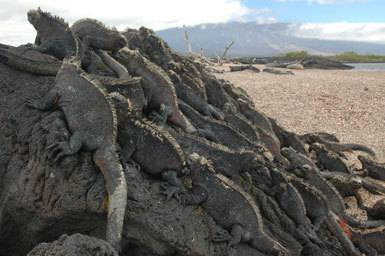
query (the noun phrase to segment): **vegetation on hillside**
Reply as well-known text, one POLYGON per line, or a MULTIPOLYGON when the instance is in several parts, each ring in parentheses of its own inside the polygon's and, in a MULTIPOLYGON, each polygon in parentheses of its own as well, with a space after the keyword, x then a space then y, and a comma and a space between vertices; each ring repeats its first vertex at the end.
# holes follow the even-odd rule
MULTIPOLYGON (((333 59, 341 62, 345 62, 358 63, 362 62, 366 63, 385 62, 385 56, 372 54, 360 55, 352 51, 347 51, 343 53, 338 55, 332 56, 327 56, 327 58, 333 59)), ((300 51, 296 52, 289 52, 285 54, 280 54, 274 57, 293 57, 297 58, 316 57, 326 57, 324 56, 315 55, 311 55, 306 51, 300 51)))

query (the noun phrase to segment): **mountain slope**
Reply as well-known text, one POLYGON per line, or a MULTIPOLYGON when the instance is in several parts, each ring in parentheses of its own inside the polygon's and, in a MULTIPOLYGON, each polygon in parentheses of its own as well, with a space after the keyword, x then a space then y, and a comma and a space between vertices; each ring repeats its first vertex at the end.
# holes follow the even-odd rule
MULTIPOLYGON (((214 56, 214 49, 219 55, 223 52, 225 47, 234 39, 235 43, 228 52, 228 56, 270 56, 292 51, 307 51, 312 54, 319 54, 330 55, 342 53, 346 51, 353 51, 359 54, 366 54, 370 53, 377 54, 385 54, 385 45, 372 43, 349 41, 325 40, 306 38, 301 38, 292 36, 295 25, 288 23, 258 24, 254 22, 243 23, 237 22, 230 23, 208 24, 203 24, 192 27, 187 27, 190 43, 194 52, 199 53, 199 49, 202 47, 206 56, 214 56)), ((187 47, 184 41, 184 33, 183 28, 171 28, 155 32, 161 37, 175 50, 187 54, 187 47)))

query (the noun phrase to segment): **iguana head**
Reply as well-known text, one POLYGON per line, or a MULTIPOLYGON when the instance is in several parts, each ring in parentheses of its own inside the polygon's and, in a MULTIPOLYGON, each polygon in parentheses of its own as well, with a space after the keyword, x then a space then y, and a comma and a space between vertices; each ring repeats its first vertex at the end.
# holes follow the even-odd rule
POLYGON ((205 158, 206 157, 201 156, 194 152, 187 157, 186 162, 186 166, 188 167, 189 171, 186 172, 186 175, 190 175, 194 176, 196 174, 203 173, 207 171, 209 171, 213 173, 215 173, 215 171, 210 161, 205 158))
POLYGON ((130 101, 125 97, 119 93, 117 92, 113 92, 109 94, 115 106, 117 114, 118 124, 122 122, 125 118, 129 116, 129 114, 132 110, 132 106, 130 101))
POLYGON ((286 156, 286 158, 290 156, 294 151, 292 148, 284 147, 281 149, 281 153, 285 158, 286 156))
POLYGON ((106 38, 105 38, 107 46, 115 53, 124 47, 127 46, 127 41, 126 37, 119 32, 116 28, 114 28, 109 30, 109 36, 106 38))
POLYGON ((39 6, 37 10, 35 10, 31 9, 27 14, 28 20, 32 25, 36 25, 40 18, 41 18, 42 12, 39 6))

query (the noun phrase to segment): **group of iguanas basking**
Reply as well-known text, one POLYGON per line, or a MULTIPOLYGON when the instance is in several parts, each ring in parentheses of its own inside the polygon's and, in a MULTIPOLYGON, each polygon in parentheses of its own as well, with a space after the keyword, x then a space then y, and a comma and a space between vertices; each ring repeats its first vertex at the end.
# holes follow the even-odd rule
POLYGON ((61 19, 39 9, 28 11, 28 19, 37 31, 35 43, 17 47, 0 45, 0 61, 19 70, 35 74, 56 76, 55 84, 49 92, 40 99, 30 98, 25 101, 28 106, 44 111, 56 106, 63 111, 71 137, 67 140, 48 147, 52 161, 56 162, 81 150, 93 151, 93 160, 104 176, 108 192, 108 210, 106 238, 119 252, 127 200, 127 187, 124 167, 130 161, 135 161, 144 172, 160 177, 166 181, 164 187, 167 198, 175 197, 185 204, 200 204, 226 232, 215 234, 212 240, 216 242, 227 242, 229 247, 244 241, 264 253, 279 255, 291 255, 290 251, 265 232, 259 208, 249 187, 254 185, 276 200, 280 207, 301 231, 314 243, 324 248, 332 245, 320 239, 317 232, 323 222, 336 235, 349 255, 360 255, 356 247, 368 255, 385 252, 385 200, 379 201, 372 207, 366 207, 357 190, 362 187, 372 193, 385 195, 385 188, 371 180, 354 174, 344 161, 344 151, 357 150, 367 153, 370 157, 358 156, 365 174, 375 179, 385 180, 385 167, 371 159, 375 157, 374 152, 365 146, 354 144, 341 144, 335 136, 324 133, 316 133, 298 136, 277 125, 275 121, 257 111, 247 93, 225 81, 218 80, 207 72, 203 66, 191 59, 174 52, 150 30, 143 27, 138 30, 129 29, 121 33, 95 20, 85 19, 76 22, 71 27, 61 19), (371 220, 364 221, 355 219, 345 212, 344 196, 355 196, 360 208, 366 210, 371 220), (270 181, 261 185, 258 175, 264 171, 270 181), (186 181, 191 181, 192 193, 185 192, 186 181), (365 228, 362 233, 353 228, 365 228))

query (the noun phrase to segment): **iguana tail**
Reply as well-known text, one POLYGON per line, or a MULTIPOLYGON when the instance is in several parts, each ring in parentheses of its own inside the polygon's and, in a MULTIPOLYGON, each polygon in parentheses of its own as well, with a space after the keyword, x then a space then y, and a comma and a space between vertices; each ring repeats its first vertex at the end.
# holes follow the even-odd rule
MULTIPOLYGON (((48 61, 36 60, 23 57, 22 54, 21 49, 16 52, 18 53, 13 53, 9 50, 5 48, 1 47, 0 50, 0 62, 19 70, 38 75, 55 76, 57 73, 61 65, 61 61, 54 61, 56 60, 48 61), (21 51, 19 56, 18 51, 21 51)), ((11 49, 16 49, 16 47, 8 47, 11 49)))
POLYGON ((122 236, 127 199, 127 186, 124 172, 118 156, 113 147, 107 147, 105 148, 99 148, 94 152, 93 157, 94 162, 99 168, 103 174, 108 192, 108 210, 107 221, 106 240, 120 253, 120 244, 122 236))
POLYGON ((385 187, 384 187, 377 183, 364 178, 361 178, 362 186, 371 193, 374 194, 381 194, 385 195, 385 187))
POLYGON ((361 254, 355 247, 350 239, 348 235, 343 229, 337 221, 338 217, 334 214, 332 213, 325 221, 330 231, 336 236, 337 236, 341 243, 341 244, 349 255, 359 256, 361 254))
POLYGON ((370 156, 375 157, 376 155, 374 151, 366 146, 358 144, 340 144, 339 146, 341 151, 345 151, 352 150, 362 151, 368 153, 370 156))
POLYGON ((358 220, 351 217, 345 214, 342 215, 344 216, 338 216, 340 217, 348 224, 353 227, 362 228, 376 228, 381 226, 385 226, 385 220, 358 220))

